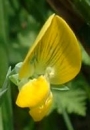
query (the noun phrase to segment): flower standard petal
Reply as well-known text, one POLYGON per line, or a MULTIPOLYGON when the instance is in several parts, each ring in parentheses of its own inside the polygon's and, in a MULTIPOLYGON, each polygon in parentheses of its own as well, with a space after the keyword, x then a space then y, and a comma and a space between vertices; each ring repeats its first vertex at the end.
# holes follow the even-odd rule
MULTIPOLYGON (((51 62, 51 66, 55 69, 55 75, 56 76, 52 77, 51 82, 53 84, 62 84, 67 82, 74 78, 79 72, 81 67, 81 52, 80 47, 76 38, 73 32, 64 20, 58 16, 55 17, 57 18, 53 20, 53 25, 54 23, 57 31, 56 35, 57 33, 55 40, 54 45, 56 45, 56 49, 55 47, 52 55, 53 59, 51 62)), ((54 37, 53 35, 55 34, 53 34, 52 37, 54 37)))
POLYGON ((51 67, 54 72, 55 72, 53 77, 50 78, 50 82, 53 84, 62 84, 67 82, 75 77, 78 73, 81 67, 81 55, 80 48, 78 44, 78 42, 73 32, 67 24, 63 19, 56 15, 52 15, 47 21, 40 33, 33 46, 30 50, 24 61, 19 74, 20 78, 27 77, 28 77, 34 74, 39 74, 37 75, 44 74, 45 72, 47 67, 51 67))
POLYGON ((50 88, 49 84, 45 78, 44 76, 41 76, 36 79, 34 79, 30 81, 23 86, 22 87, 18 95, 16 102, 17 105, 21 107, 36 107, 34 106, 38 105, 47 99, 48 95, 50 92, 50 88))

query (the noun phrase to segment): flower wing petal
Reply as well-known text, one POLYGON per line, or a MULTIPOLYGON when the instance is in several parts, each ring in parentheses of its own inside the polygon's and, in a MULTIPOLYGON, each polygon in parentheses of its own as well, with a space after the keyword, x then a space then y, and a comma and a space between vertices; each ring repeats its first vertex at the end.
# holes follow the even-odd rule
POLYGON ((18 95, 16 102, 17 105, 23 108, 26 107, 33 107, 39 104, 45 100, 50 92, 50 88, 49 84, 45 78, 44 76, 40 76, 38 79, 34 79, 25 84, 21 89, 18 95))

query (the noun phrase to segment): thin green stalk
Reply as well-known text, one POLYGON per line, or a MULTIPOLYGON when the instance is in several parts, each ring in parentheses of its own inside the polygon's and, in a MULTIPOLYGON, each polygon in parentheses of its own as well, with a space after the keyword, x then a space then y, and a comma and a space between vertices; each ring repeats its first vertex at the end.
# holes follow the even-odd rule
POLYGON ((8 26, 8 22, 7 11, 7 5, 6 7, 7 3, 7 0, 0 0, 0 44, 2 44, 6 50, 9 56, 10 47, 8 47, 9 40, 8 39, 8 28, 7 30, 8 26))
MULTIPOLYGON (((12 110, 11 97, 11 91, 9 86, 8 89, 5 95, 4 96, 3 103, 2 101, 1 108, 2 117, 3 125, 3 130, 13 130, 13 115, 12 110)), ((1 130, 1 129, 0 128, 0 130, 1 130)))
POLYGON ((35 124, 33 120, 30 121, 29 129, 32 130, 33 130, 35 124))
POLYGON ((28 126, 22 129, 25 130, 33 130, 35 125, 35 124, 33 120, 30 120, 30 122, 28 126))
POLYGON ((0 106, 0 130, 5 130, 3 129, 3 125, 2 114, 2 110, 0 106))
POLYGON ((6 1, 0 0, 0 36, 2 40, 4 43, 5 44, 7 44, 7 31, 6 27, 7 21, 5 17, 5 9, 4 2, 6 1))
POLYGON ((2 100, 3 99, 1 106, 2 121, 3 123, 3 130, 13 130, 13 116, 12 107, 11 94, 11 90, 10 85, 9 76, 11 73, 11 67, 9 67, 8 72, 7 72, 5 80, 3 86, 2 85, 2 90, 5 90, 6 92, 3 96, 2 100))
POLYGON ((74 130, 69 118, 69 117, 66 111, 63 109, 62 112, 63 110, 62 114, 65 122, 68 129, 69 130, 74 130))
POLYGON ((8 91, 6 92, 5 92, 2 99, 1 98, 2 101, 0 105, 0 130, 13 130, 13 116, 12 109, 11 98, 11 94, 9 86, 8 88, 6 88, 4 89, 8 91))
MULTIPOLYGON (((0 130, 13 130, 13 119, 12 112, 11 97, 11 92, 9 87, 8 86, 8 91, 5 93, 2 103, 0 107, 0 130)), ((8 35, 7 28, 8 20, 6 16, 7 12, 6 11, 6 4, 7 0, 0 0, 0 44, 4 45, 8 52, 9 47, 8 49, 8 42, 9 44, 8 39, 8 35)))
POLYGON ((61 102, 59 101, 61 106, 62 112, 63 117, 66 124, 68 130, 74 130, 71 122, 68 115, 61 102))

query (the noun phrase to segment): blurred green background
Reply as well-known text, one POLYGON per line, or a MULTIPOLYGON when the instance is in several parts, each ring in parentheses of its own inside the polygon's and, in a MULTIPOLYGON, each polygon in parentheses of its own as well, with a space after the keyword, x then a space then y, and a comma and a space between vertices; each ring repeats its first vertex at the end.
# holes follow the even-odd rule
POLYGON ((90 130, 90 74, 90 0, 37 0, 0 0, 0 130, 90 130), (36 123, 32 120, 28 113, 28 109, 22 109, 16 106, 15 103, 16 97, 18 93, 18 89, 13 83, 9 83, 6 78, 7 84, 3 85, 9 66, 14 67, 18 62, 22 62, 29 48, 33 43, 39 31, 46 20, 53 12, 59 15, 64 18, 73 30, 77 37, 81 45, 82 55, 82 67, 80 72, 78 76, 71 82, 67 84, 71 89, 68 91, 62 91, 58 93, 56 92, 54 93, 55 99, 53 107, 50 114, 40 122, 36 123), (6 87, 8 84, 8 89, 6 92, 6 87))

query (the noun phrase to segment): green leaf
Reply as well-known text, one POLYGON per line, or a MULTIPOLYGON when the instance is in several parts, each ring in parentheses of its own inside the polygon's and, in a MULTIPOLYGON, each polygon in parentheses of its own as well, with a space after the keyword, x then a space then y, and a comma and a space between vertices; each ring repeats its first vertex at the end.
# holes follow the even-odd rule
POLYGON ((1 89, 0 90, 0 106, 2 102, 3 101, 4 95, 6 92, 8 88, 9 82, 9 76, 11 72, 11 67, 9 67, 8 72, 7 72, 5 80, 1 89))
POLYGON ((65 85, 52 85, 52 90, 54 90, 65 91, 69 90, 69 87, 65 85))
POLYGON ((1 109, 0 113, 2 120, 2 122, 1 122, 3 126, 3 130, 13 130, 13 118, 12 107, 11 94, 10 83, 9 85, 10 81, 9 83, 10 79, 9 81, 9 76, 11 73, 11 68, 10 66, 6 76, 2 89, 3 94, 2 95, 0 99, 0 103, 2 103, 0 107, 1 109), (3 91, 8 90, 5 92, 3 91), (2 102, 3 100, 3 104, 2 102))
POLYGON ((5 11, 6 7, 5 9, 4 7, 6 3, 5 1, 1 0, 0 1, 0 41, 2 41, 7 47, 7 25, 6 27, 7 23, 6 15, 5 11))
POLYGON ((85 63, 83 64, 90 65, 90 57, 81 45, 82 55, 82 61, 85 63))
POLYGON ((8 69, 8 58, 4 48, 0 42, 0 88, 1 88, 3 83, 5 79, 6 74, 8 69))
POLYGON ((84 116, 86 112, 86 108, 85 105, 86 103, 85 102, 86 96, 84 91, 80 89, 75 89, 73 88, 68 91, 54 91, 56 90, 53 91, 54 99, 54 103, 53 108, 56 108, 58 112, 58 113, 62 113, 62 108, 63 108, 69 113, 76 113, 80 115, 84 116))
POLYGON ((0 91, 0 99, 3 95, 7 90, 7 89, 2 90, 1 88, 0 91))

